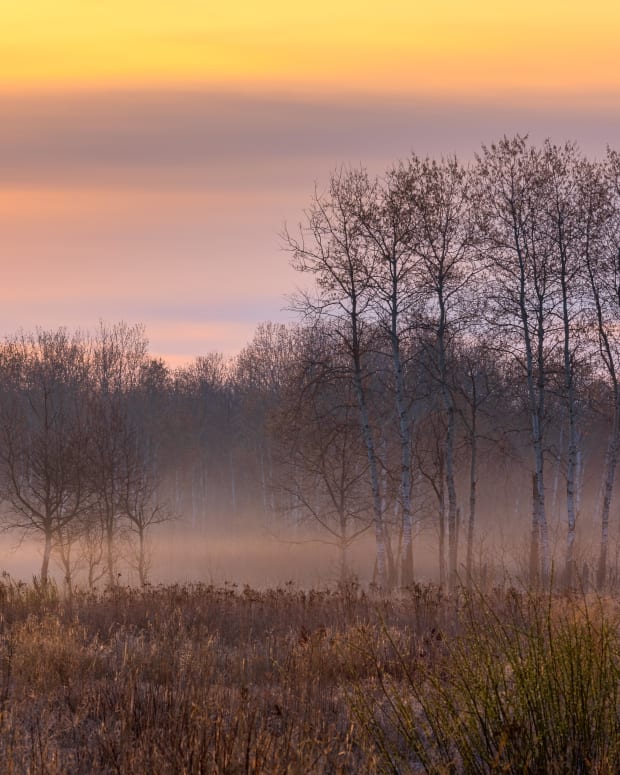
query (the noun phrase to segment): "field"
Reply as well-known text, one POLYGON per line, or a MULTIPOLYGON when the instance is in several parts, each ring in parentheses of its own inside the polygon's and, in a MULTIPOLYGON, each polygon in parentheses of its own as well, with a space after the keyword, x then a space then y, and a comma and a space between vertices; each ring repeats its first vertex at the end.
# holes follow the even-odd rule
POLYGON ((434 586, 415 586, 389 598, 351 586, 305 591, 290 585, 263 591, 232 585, 177 585, 143 589, 117 588, 98 594, 76 593, 71 601, 60 598, 55 590, 17 583, 5 576, 0 589, 0 757, 3 773, 192 773, 277 773, 617 772, 620 764, 620 654, 618 605, 613 598, 531 592, 510 585, 446 597, 434 586))

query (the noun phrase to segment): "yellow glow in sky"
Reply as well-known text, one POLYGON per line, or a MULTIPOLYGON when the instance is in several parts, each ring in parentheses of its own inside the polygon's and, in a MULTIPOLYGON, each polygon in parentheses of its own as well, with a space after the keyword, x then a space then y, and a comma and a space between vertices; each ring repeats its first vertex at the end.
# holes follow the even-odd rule
POLYGON ((303 5, 284 0, 240 0, 229 2, 202 0, 9 0, 0 0, 0 85, 5 89, 201 85, 248 90, 275 89, 380 91, 471 94, 504 91, 601 93, 620 90, 620 3, 603 0, 590 2, 525 0, 518 2, 437 0, 433 3, 416 0, 359 0, 319 0, 303 5))

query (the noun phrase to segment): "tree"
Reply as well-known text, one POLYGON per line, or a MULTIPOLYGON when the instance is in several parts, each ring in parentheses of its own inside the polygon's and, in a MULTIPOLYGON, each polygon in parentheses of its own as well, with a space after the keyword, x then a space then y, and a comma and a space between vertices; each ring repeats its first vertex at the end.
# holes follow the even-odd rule
POLYGON ((445 463, 445 417, 443 412, 433 409, 431 401, 417 427, 417 431, 414 442, 413 452, 416 463, 416 469, 422 479, 429 487, 434 497, 438 540, 438 563, 439 585, 442 590, 447 588, 448 576, 446 558, 446 486, 445 463))
MULTIPOLYGON (((231 475, 235 474, 235 468, 240 467, 246 474, 251 490, 261 492, 263 513, 265 517, 274 511, 274 490, 272 486, 274 475, 273 452, 269 430, 272 415, 280 404, 298 344, 296 327, 267 322, 259 324, 252 340, 239 354, 235 360, 231 375, 231 381, 235 394, 237 414, 237 457, 234 466, 231 460, 231 475), (251 461, 247 456, 251 452, 251 461)), ((257 509, 254 498, 250 506, 253 512, 257 509)))
MULTIPOLYGON (((3 380, 0 413, 0 461, 3 494, 10 510, 4 521, 7 527, 28 534, 40 535, 44 542, 40 579, 43 586, 48 583, 50 558, 54 547, 62 546, 65 551, 79 532, 79 522, 91 505, 91 496, 86 465, 89 442, 85 403, 87 370, 84 342, 78 333, 71 337, 63 328, 56 331, 38 331, 34 334, 22 334, 5 342, 0 354, 3 380)), ((71 583, 71 566, 69 562, 65 567, 69 588, 71 583)))
POLYGON ((548 365, 553 338, 558 300, 558 273, 541 215, 545 211, 547 191, 540 151, 528 145, 523 137, 515 137, 483 148, 477 164, 479 195, 477 209, 481 237, 489 259, 489 267, 482 277, 491 315, 496 349, 513 359, 519 366, 524 379, 530 422, 530 434, 533 457, 532 473, 533 499, 530 551, 530 576, 533 584, 541 575, 546 581, 550 572, 550 545, 545 503, 545 433, 548 365))
POLYGON ((141 586, 148 583, 149 559, 146 542, 148 529, 170 520, 171 514, 158 496, 158 477, 155 456, 147 443, 142 439, 128 439, 129 443, 122 451, 121 475, 120 512, 126 521, 129 532, 137 538, 136 568, 141 586))
POLYGON ((360 444, 356 407, 349 380, 343 379, 338 364, 341 354, 329 350, 329 338, 321 325, 308 330, 303 338, 303 350, 295 361, 290 362, 288 384, 272 423, 272 431, 276 434, 278 471, 278 489, 288 495, 296 513, 309 518, 322 529, 322 541, 335 545, 339 552, 340 581, 345 582, 350 574, 348 554, 351 544, 372 526, 367 517, 367 498, 365 490, 368 463, 360 444))
POLYGON ((473 557, 477 516, 480 445, 482 439, 496 443, 500 424, 497 421, 497 406, 493 407, 496 415, 489 421, 489 411, 485 411, 492 400, 501 393, 501 379, 494 367, 489 349, 482 340, 468 347, 463 344, 459 350, 455 365, 455 386, 457 399, 455 405, 465 432, 465 443, 469 451, 468 481, 469 489, 466 540, 466 549, 465 570, 467 584, 471 585, 473 578, 473 557))
POLYGON ((168 465, 167 470, 171 490, 170 499, 174 513, 190 513, 191 527, 204 531, 207 527, 209 518, 218 520, 235 512, 236 482, 231 464, 236 437, 234 406, 236 401, 233 383, 230 377, 231 365, 219 352, 196 357, 193 363, 176 371, 174 377, 171 412, 165 446, 168 451, 168 465))
POLYGON ((546 175, 545 186, 547 193, 544 199, 545 207, 541 214, 544 229, 548 236, 559 281, 557 313, 558 320, 558 350, 561 354, 563 378, 563 396, 568 425, 566 472, 567 533, 565 559, 564 582, 569 587, 573 584, 575 573, 575 542, 579 495, 578 457, 579 453, 579 404, 577 394, 577 381, 584 356, 584 247, 587 253, 587 237, 584 242, 584 228, 588 228, 585 208, 580 196, 579 170, 583 163, 574 145, 556 146, 547 141, 542 150, 542 165, 546 175))
POLYGON ((414 211, 415 231, 415 248, 420 258, 415 278, 423 304, 419 322, 431 344, 428 361, 433 379, 440 392, 445 416, 445 443, 444 454, 447 497, 448 556, 448 575, 449 589, 456 587, 458 557, 458 526, 455 453, 456 439, 456 417, 453 382, 454 367, 451 363, 456 339, 470 318, 474 306, 467 297, 479 267, 476 251, 478 241, 471 213, 471 201, 469 174, 454 158, 438 162, 412 156, 407 166, 406 190, 414 211))
POLYGON ((417 237, 408 173, 402 168, 390 171, 381 185, 377 180, 366 186, 354 203, 355 211, 366 246, 366 258, 362 269, 368 273, 366 281, 370 292, 370 302, 378 328, 387 344, 391 366, 391 380, 385 380, 393 393, 400 451, 400 501, 402 532, 402 543, 400 561, 400 577, 402 586, 413 582, 413 524, 411 494, 412 471, 411 450, 412 424, 411 411, 405 388, 405 346, 410 333, 418 301, 413 277, 419 257, 416 253, 417 237))
POLYGON ((597 356, 611 388, 612 415, 602 476, 602 496, 600 513, 601 533, 597 573, 597 585, 601 590, 607 582, 610 510, 616 474, 620 436, 620 339, 618 332, 620 321, 620 159, 617 153, 610 151, 604 166, 583 161, 580 166, 578 182, 581 206, 580 219, 583 225, 581 250, 586 268, 589 295, 587 307, 591 326, 595 333, 597 356))
POLYGON ((367 242, 358 217, 359 203, 367 197, 372 184, 364 170, 341 172, 332 176, 328 192, 323 195, 315 194, 298 236, 285 232, 284 242, 292 257, 293 266, 299 271, 312 276, 315 286, 312 293, 301 294, 297 300, 297 306, 306 319, 332 321, 330 328, 346 355, 346 370, 352 383, 358 407, 360 428, 367 452, 375 532, 378 585, 385 590, 387 580, 386 565, 385 531, 379 477, 379 464, 375 436, 371 423, 368 395, 368 375, 366 359, 372 333, 370 322, 371 311, 373 267, 369 265, 367 242))
POLYGON ((88 459, 89 465, 90 488, 94 500, 93 514, 100 524, 105 544, 105 563, 109 586, 116 584, 116 556, 115 545, 123 524, 126 471, 124 453, 132 443, 133 435, 132 420, 128 398, 130 391, 138 385, 146 361, 147 343, 142 326, 130 326, 122 322, 110 327, 101 323, 93 343, 91 363, 89 405, 88 409, 90 442, 88 459))

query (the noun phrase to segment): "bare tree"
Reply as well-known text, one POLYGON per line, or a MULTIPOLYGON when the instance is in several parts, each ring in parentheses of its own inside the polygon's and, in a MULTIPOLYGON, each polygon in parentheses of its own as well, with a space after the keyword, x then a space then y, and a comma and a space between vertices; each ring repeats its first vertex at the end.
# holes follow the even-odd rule
POLYGON ((458 523, 455 461, 456 419, 451 359, 455 338, 462 329, 473 308, 466 295, 472 289, 472 281, 479 269, 476 251, 477 241, 471 210, 469 173, 453 158, 440 162, 419 159, 413 155, 407 166, 407 188, 412 204, 416 223, 415 246, 420 257, 416 281, 425 304, 420 323, 427 332, 432 332, 431 369, 442 398, 446 429, 444 458, 448 501, 447 514, 449 564, 449 588, 454 589, 457 578, 458 554, 458 523))
POLYGON ((43 586, 48 583, 50 558, 54 547, 61 545, 66 551, 69 537, 74 538, 77 533, 77 524, 90 505, 90 494, 85 463, 88 453, 88 437, 85 410, 86 364, 84 343, 79 335, 70 336, 64 329, 50 332, 39 331, 35 334, 23 334, 5 342, 1 352, 3 381, 0 414, 0 460, 3 492, 9 508, 4 524, 11 529, 41 536, 44 543, 40 579, 43 586))
POLYGON ((278 489, 289 496, 297 514, 309 518, 322 529, 322 541, 337 546, 340 558, 340 580, 344 582, 350 577, 349 550, 356 539, 371 527, 367 513, 367 496, 365 490, 368 473, 368 462, 360 443, 358 412, 351 390, 350 381, 342 378, 342 370, 338 365, 339 353, 329 352, 329 337, 325 336, 320 325, 308 331, 303 339, 303 351, 295 361, 289 364, 290 374, 287 387, 271 425, 278 445, 278 489))
POLYGON ((447 531, 446 526, 446 510, 445 441, 445 414, 440 410, 434 409, 432 400, 426 408, 424 415, 418 422, 414 441, 413 452, 416 468, 422 482, 426 484, 431 493, 431 500, 435 505, 435 519, 438 541, 438 562, 439 584, 442 589, 446 589, 448 580, 446 546, 447 531))
POLYGON ((566 540, 564 583, 570 588, 575 576, 575 543, 579 498, 579 464, 580 416, 577 392, 577 379, 585 357, 584 282, 585 278, 583 249, 587 249, 588 239, 583 230, 588 228, 588 220, 583 218, 587 210, 580 198, 579 170, 584 164, 574 145, 556 146, 547 141, 542 150, 542 164, 546 178, 546 194, 541 218, 553 252, 559 280, 557 314, 559 320, 558 331, 558 350, 561 354, 563 378, 563 398, 568 424, 566 470, 567 533, 566 540))
POLYGON ((412 420, 410 401, 406 394, 405 369, 406 341, 411 331, 415 308, 419 302, 413 280, 417 261, 414 208, 411 202, 408 172, 402 167, 390 171, 383 182, 375 181, 359 194, 356 213, 366 245, 367 257, 364 267, 368 274, 368 282, 371 293, 371 304, 377 324, 388 344, 391 362, 391 380, 385 380, 393 392, 400 450, 400 504, 402 531, 400 562, 400 578, 402 586, 413 582, 413 522, 411 496, 412 468, 411 452, 412 420))
POLYGON ((477 515, 480 450, 481 442, 490 442, 494 449, 498 449, 497 443, 502 437, 502 430, 497 418, 498 406, 488 406, 501 395, 501 378, 492 360, 490 351, 482 339, 469 346, 462 343, 455 362, 456 409, 459 414, 464 431, 464 441, 469 453, 468 478, 469 489, 466 540, 466 549, 465 570, 467 583, 471 585, 473 578, 473 560, 477 515))
POLYGON ((167 473, 171 507, 175 514, 190 513, 191 528, 205 531, 209 516, 220 518, 231 513, 232 485, 231 461, 236 440, 235 414, 230 410, 235 398, 230 394, 234 389, 230 379, 230 362, 218 352, 195 358, 193 363, 175 371, 172 392, 171 426, 167 431, 164 444, 168 457, 167 473))
MULTIPOLYGON (((232 384, 237 398, 239 418, 238 437, 237 462, 236 466, 231 465, 231 475, 235 475, 235 468, 239 466, 246 472, 246 477, 262 495, 261 502, 264 518, 275 510, 272 484, 274 476, 273 451, 268 429, 272 414, 276 411, 289 378, 289 372, 298 346, 296 328, 282 324, 262 323, 257 327, 253 340, 238 354, 231 371, 232 384), (248 458, 250 454, 258 466, 251 464, 248 458)), ((255 500, 252 504, 252 511, 256 510, 255 500)))
POLYGON ((597 584, 600 590, 606 583, 608 567, 609 525, 611 504, 615 481, 620 439, 620 338, 617 333, 620 322, 620 159, 617 153, 610 151, 604 165, 581 162, 578 179, 581 207, 580 218, 583 226, 581 251, 584 259, 589 289, 589 309, 592 328, 595 332, 597 355, 611 388, 613 410, 602 477, 601 526, 601 535, 597 573, 597 584))
POLYGON ((137 542, 136 555, 136 568, 141 586, 147 585, 150 565, 149 553, 147 545, 147 534, 152 527, 168 521, 172 518, 170 511, 158 496, 158 480, 156 467, 147 450, 139 442, 124 450, 123 470, 120 501, 121 512, 127 523, 129 532, 135 536, 137 542))
POLYGON ((328 193, 324 195, 315 194, 298 237, 285 232, 284 237, 285 245, 292 255, 293 266, 299 271, 312 276, 315 286, 313 293, 302 294, 297 300, 297 306, 307 319, 333 321, 331 327, 347 357, 347 370, 353 385, 359 413, 359 421, 368 459, 375 531, 378 585, 385 590, 387 580, 386 565, 385 533, 379 475, 380 471, 374 431, 372 427, 367 384, 368 375, 366 358, 372 329, 370 325, 373 269, 368 264, 367 242, 358 218, 359 202, 365 198, 372 184, 363 170, 338 173, 332 176, 328 193))
POLYGON ((533 501, 530 552, 530 577, 534 584, 541 574, 544 580, 549 578, 551 557, 545 501, 545 433, 547 386, 550 351, 553 347, 558 299, 558 273, 548 235, 544 232, 542 214, 546 206, 547 186, 540 151, 528 145, 524 138, 518 137, 512 139, 506 138, 489 147, 483 147, 477 169, 480 190, 477 211, 491 266, 484 278, 484 287, 492 314, 496 348, 515 360, 523 373, 530 419, 530 434, 533 457, 533 501))
POLYGON ((143 327, 120 323, 110 327, 102 323, 93 343, 93 352, 91 364, 91 386, 89 406, 89 426, 90 444, 89 465, 90 487, 94 497, 93 512, 101 526, 105 544, 105 564, 109 585, 115 585, 117 578, 115 545, 123 523, 123 484, 125 477, 123 453, 131 443, 133 432, 128 399, 129 391, 138 385, 146 357, 147 345, 143 327))

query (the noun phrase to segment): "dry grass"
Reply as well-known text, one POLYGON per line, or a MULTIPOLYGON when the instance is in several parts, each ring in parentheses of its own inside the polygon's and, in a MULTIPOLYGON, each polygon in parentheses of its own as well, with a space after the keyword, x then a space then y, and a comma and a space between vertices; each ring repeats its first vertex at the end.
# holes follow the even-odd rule
MULTIPOLYGON (((265 773, 334 773, 492 771, 488 759, 473 758, 471 767, 438 725, 459 723, 460 736, 476 741, 480 725, 466 723, 472 712, 465 699, 472 693, 477 697, 475 707, 489 713, 489 726, 502 713, 490 701, 503 685, 515 687, 515 666, 523 672, 525 695, 537 673, 570 670, 571 652, 584 661, 594 634, 602 631, 581 601, 553 598, 553 605, 541 608, 540 599, 503 589, 482 597, 463 595, 447 599, 434 587, 415 587, 389 600, 369 596, 355 585, 333 590, 300 591, 291 586, 260 592, 247 588, 186 585, 139 590, 119 588, 97 595, 76 593, 71 603, 60 599, 53 588, 46 591, 6 580, 0 587, 0 759, 3 773, 265 773), (567 648, 549 651, 548 627, 556 628, 567 648), (490 668, 496 654, 501 656, 501 676, 490 668), (512 635, 520 631, 519 650, 511 649, 512 635), (527 652, 528 633, 534 633, 533 648, 527 652)), ((613 603, 605 604, 603 656, 618 652, 613 603)), ((612 677, 604 675, 608 718, 616 717, 615 661, 611 660, 612 677)), ((590 685, 576 684, 575 696, 587 709, 595 694, 583 695, 590 685)), ((505 726, 496 731, 501 756, 511 750, 505 726)), ((530 731, 521 719, 517 746, 530 731)), ((613 753, 614 737, 606 753, 613 753)))
POLYGON ((361 745, 357 725, 350 712, 344 684, 351 667, 347 640, 357 628, 380 629, 379 617, 387 617, 403 629, 409 617, 406 607, 372 601, 354 586, 334 591, 303 592, 289 586, 260 593, 248 588, 189 585, 138 590, 118 588, 99 595, 75 594, 71 603, 59 599, 53 588, 47 591, 6 581, 0 589, 0 759, 5 773, 336 773, 372 771, 375 767, 373 749, 361 745))

